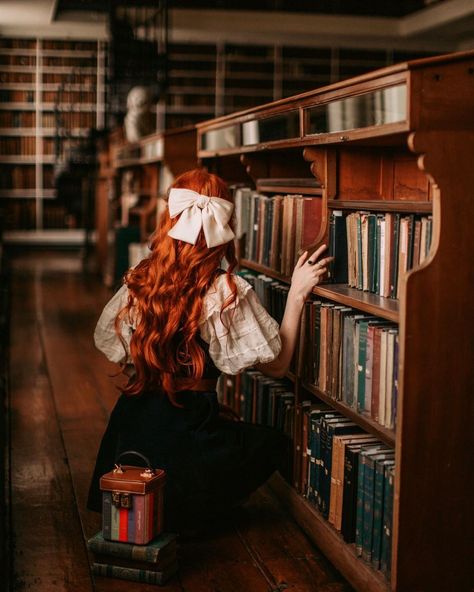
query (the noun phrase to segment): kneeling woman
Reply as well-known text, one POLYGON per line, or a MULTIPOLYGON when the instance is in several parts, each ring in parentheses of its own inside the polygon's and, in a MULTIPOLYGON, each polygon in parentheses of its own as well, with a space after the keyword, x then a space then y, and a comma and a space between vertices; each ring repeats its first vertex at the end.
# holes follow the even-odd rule
POLYGON ((243 278, 232 273, 236 266, 231 218, 233 206, 225 183, 218 177, 201 170, 193 170, 180 176, 170 189, 168 205, 152 243, 150 255, 126 274, 124 284, 105 307, 95 330, 95 344, 109 359, 122 365, 131 378, 113 410, 101 444, 89 493, 88 508, 101 511, 100 476, 110 470, 121 451, 135 450, 146 456, 154 467, 166 469, 167 475, 164 505, 165 528, 176 531, 204 526, 207 521, 220 515, 255 491, 276 470, 285 466, 290 446, 287 437, 274 428, 237 421, 217 401, 216 382, 221 372, 234 375, 247 368, 254 368, 271 377, 285 376, 294 351, 304 301, 325 271, 328 258, 316 261, 325 246, 308 258, 306 252, 299 260, 294 271, 281 327, 263 308, 255 292, 243 278), (219 267, 224 258, 228 263, 225 271, 219 267))

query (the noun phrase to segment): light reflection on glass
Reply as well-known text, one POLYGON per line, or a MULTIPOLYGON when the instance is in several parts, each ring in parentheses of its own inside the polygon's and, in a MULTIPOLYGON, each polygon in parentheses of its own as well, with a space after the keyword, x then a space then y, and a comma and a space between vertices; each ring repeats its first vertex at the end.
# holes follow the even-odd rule
POLYGON ((201 149, 211 151, 229 148, 234 148, 239 146, 239 124, 235 124, 230 126, 219 128, 214 130, 210 130, 204 133, 201 140, 202 144, 201 149))
POLYGON ((372 92, 335 101, 306 109, 308 117, 307 121, 308 125, 306 134, 316 134, 337 132, 405 121, 407 116, 406 93, 406 84, 399 85, 376 90, 372 92))
POLYGON ((290 112, 276 115, 262 119, 258 119, 242 123, 242 145, 245 146, 262 143, 300 137, 300 124, 299 111, 295 110, 290 112))

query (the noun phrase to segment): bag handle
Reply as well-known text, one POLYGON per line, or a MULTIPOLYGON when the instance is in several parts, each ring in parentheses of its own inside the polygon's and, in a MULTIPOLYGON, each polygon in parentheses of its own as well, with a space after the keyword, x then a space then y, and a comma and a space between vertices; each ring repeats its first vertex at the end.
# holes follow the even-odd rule
POLYGON ((143 461, 144 461, 147 466, 145 470, 145 474, 141 475, 149 477, 155 474, 155 471, 150 462, 148 458, 139 452, 133 450, 129 450, 121 453, 116 457, 114 473, 121 473, 125 472, 122 466, 119 461, 122 457, 126 455, 134 455, 139 457, 143 461))

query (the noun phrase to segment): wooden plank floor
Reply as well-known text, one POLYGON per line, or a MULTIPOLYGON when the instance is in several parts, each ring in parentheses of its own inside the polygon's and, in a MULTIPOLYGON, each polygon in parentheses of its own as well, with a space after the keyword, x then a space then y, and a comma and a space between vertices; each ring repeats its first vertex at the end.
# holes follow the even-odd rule
MULTIPOLYGON (((99 442, 118 392, 111 376, 116 370, 93 346, 92 332, 99 313, 110 294, 97 280, 82 273, 80 259, 76 254, 43 253, 17 256, 12 260, 11 410, 11 468, 14 589, 41 592, 69 591, 74 592, 145 592, 158 589, 153 586, 91 576, 85 540, 100 529, 100 516, 85 508, 88 485, 99 442)), ((351 592, 351 588, 311 543, 281 505, 265 488, 260 488, 231 519, 216 526, 198 540, 181 540, 179 547, 180 570, 176 578, 161 589, 168 592, 260 592, 288 590, 295 592, 351 592)))

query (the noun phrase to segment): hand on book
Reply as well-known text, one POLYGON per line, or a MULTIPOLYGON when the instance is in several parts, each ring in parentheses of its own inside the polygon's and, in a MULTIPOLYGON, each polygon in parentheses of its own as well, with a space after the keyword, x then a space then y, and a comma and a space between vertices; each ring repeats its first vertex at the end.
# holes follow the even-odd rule
POLYGON ((319 258, 323 252, 327 249, 327 245, 323 245, 309 256, 306 250, 298 260, 294 269, 291 282, 291 290, 304 299, 311 293, 313 288, 319 283, 322 277, 327 271, 327 265, 335 258, 331 257, 319 258))

